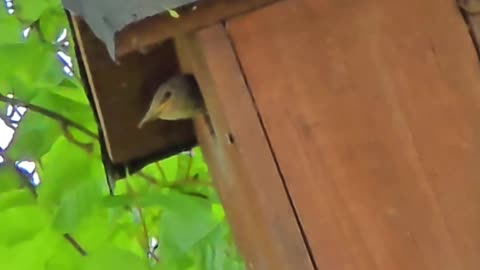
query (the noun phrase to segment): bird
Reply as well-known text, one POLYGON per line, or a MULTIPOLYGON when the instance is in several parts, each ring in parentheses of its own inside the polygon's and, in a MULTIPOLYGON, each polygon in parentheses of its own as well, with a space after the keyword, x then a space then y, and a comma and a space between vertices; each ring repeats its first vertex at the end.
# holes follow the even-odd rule
POLYGON ((480 13, 480 0, 458 0, 458 2, 461 8, 465 10, 467 12, 471 14, 475 14, 480 13))
POLYGON ((150 104, 150 107, 138 125, 138 128, 141 129, 147 123, 158 119, 171 121, 178 120, 190 119, 205 113, 205 105, 198 85, 193 75, 189 74, 180 74, 172 77, 160 85, 157 89, 150 104))

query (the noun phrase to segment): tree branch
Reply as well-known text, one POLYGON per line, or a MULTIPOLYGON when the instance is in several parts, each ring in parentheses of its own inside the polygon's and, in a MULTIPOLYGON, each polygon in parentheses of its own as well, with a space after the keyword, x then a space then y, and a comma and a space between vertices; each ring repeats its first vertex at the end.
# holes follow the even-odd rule
POLYGON ((60 124, 65 137, 68 141, 75 145, 86 152, 87 154, 91 154, 93 152, 94 144, 92 143, 86 143, 78 141, 69 130, 68 127, 68 125, 64 123, 62 123, 60 124))
POLYGON ((205 195, 198 192, 188 191, 183 190, 184 188, 189 187, 193 187, 194 185, 201 186, 206 186, 210 187, 211 185, 208 183, 200 182, 193 178, 189 178, 184 180, 174 182, 166 184, 159 184, 156 178, 153 177, 141 171, 134 173, 137 175, 143 178, 150 183, 154 185, 160 185, 161 188, 170 188, 187 195, 189 195, 197 197, 204 199, 208 199, 208 196, 205 196, 205 195))
POLYGON ((161 166, 158 162, 155 162, 155 165, 160 173, 162 177, 162 180, 166 182, 168 181, 166 176, 165 172, 161 166))
POLYGON ((47 109, 33 104, 29 104, 15 98, 11 98, 0 94, 0 101, 9 104, 13 106, 21 106, 50 118, 56 120, 62 125, 70 126, 82 132, 93 139, 98 140, 98 135, 79 124, 70 120, 55 112, 51 111, 47 109))

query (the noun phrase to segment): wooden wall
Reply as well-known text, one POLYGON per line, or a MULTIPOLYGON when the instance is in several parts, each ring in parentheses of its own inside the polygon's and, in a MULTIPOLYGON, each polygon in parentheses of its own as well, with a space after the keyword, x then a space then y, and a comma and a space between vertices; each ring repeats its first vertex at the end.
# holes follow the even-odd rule
POLYGON ((291 269, 314 270, 306 246, 280 175, 278 171, 249 92, 229 39, 222 25, 216 25, 189 36, 178 38, 176 43, 182 70, 194 73, 203 92, 211 122, 207 122, 205 118, 196 119, 196 133, 205 158, 226 211, 227 217, 234 231, 236 241, 249 269, 266 270, 287 270, 291 269))
POLYGON ((480 269, 480 74, 477 56, 462 17, 451 1, 342 1, 290 0, 230 21, 228 26, 249 86, 258 107, 274 152, 298 213, 319 269, 480 269))
MULTIPOLYGON (((211 121, 196 119, 195 128, 242 253, 250 269, 416 270, 480 270, 480 65, 468 28, 453 0, 368 0, 362 1, 318 0, 257 0, 262 4, 273 4, 178 38, 175 43, 181 68, 196 75, 205 98, 211 121)), ((115 66, 92 35, 82 36, 82 43, 97 45, 83 51, 84 56, 99 63, 87 66, 87 71, 111 158, 114 162, 127 163, 148 153, 166 152, 173 145, 177 150, 195 140, 189 123, 158 123, 141 132, 134 128, 153 89, 143 83, 167 78, 178 69, 169 42, 143 56, 132 52, 134 36, 124 34, 120 53, 124 66, 115 66), (182 131, 165 133, 166 125, 173 125, 167 129, 182 131), (167 60, 171 65, 156 65, 167 60), (131 77, 126 84, 121 78, 131 77)), ((158 41, 158 37, 141 39, 140 45, 148 47, 158 41)), ((187 23, 183 30, 198 29, 187 23)), ((137 33, 135 26, 124 33, 137 33)), ((214 21, 204 20, 206 26, 214 21)))
POLYGON ((227 21, 226 26, 218 25, 197 32, 186 41, 177 42, 184 69, 193 70, 206 97, 215 134, 210 134, 203 119, 196 122, 199 137, 240 246, 251 269, 268 269, 423 270, 480 269, 480 72, 478 59, 466 25, 454 2, 445 0, 369 0, 365 1, 311 0, 285 0, 227 21))

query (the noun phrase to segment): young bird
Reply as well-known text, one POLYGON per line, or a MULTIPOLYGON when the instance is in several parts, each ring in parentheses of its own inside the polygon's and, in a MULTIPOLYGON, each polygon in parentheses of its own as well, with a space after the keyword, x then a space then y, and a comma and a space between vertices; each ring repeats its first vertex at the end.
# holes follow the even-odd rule
POLYGON ((480 12, 480 0, 458 0, 458 2, 462 9, 471 14, 476 14, 480 12))
POLYGON ((143 127, 145 123, 158 119, 167 120, 177 120, 193 118, 194 117, 205 112, 205 106, 198 86, 195 79, 192 75, 186 75, 184 74, 175 76, 159 86, 150 105, 150 107, 138 126, 139 128, 143 127))

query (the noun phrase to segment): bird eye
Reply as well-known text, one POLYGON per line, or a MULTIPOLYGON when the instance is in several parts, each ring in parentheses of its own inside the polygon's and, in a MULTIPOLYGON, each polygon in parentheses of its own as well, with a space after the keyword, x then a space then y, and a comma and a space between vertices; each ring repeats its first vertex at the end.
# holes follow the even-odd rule
POLYGON ((165 92, 163 99, 165 100, 169 99, 172 95, 173 94, 169 91, 165 92))

